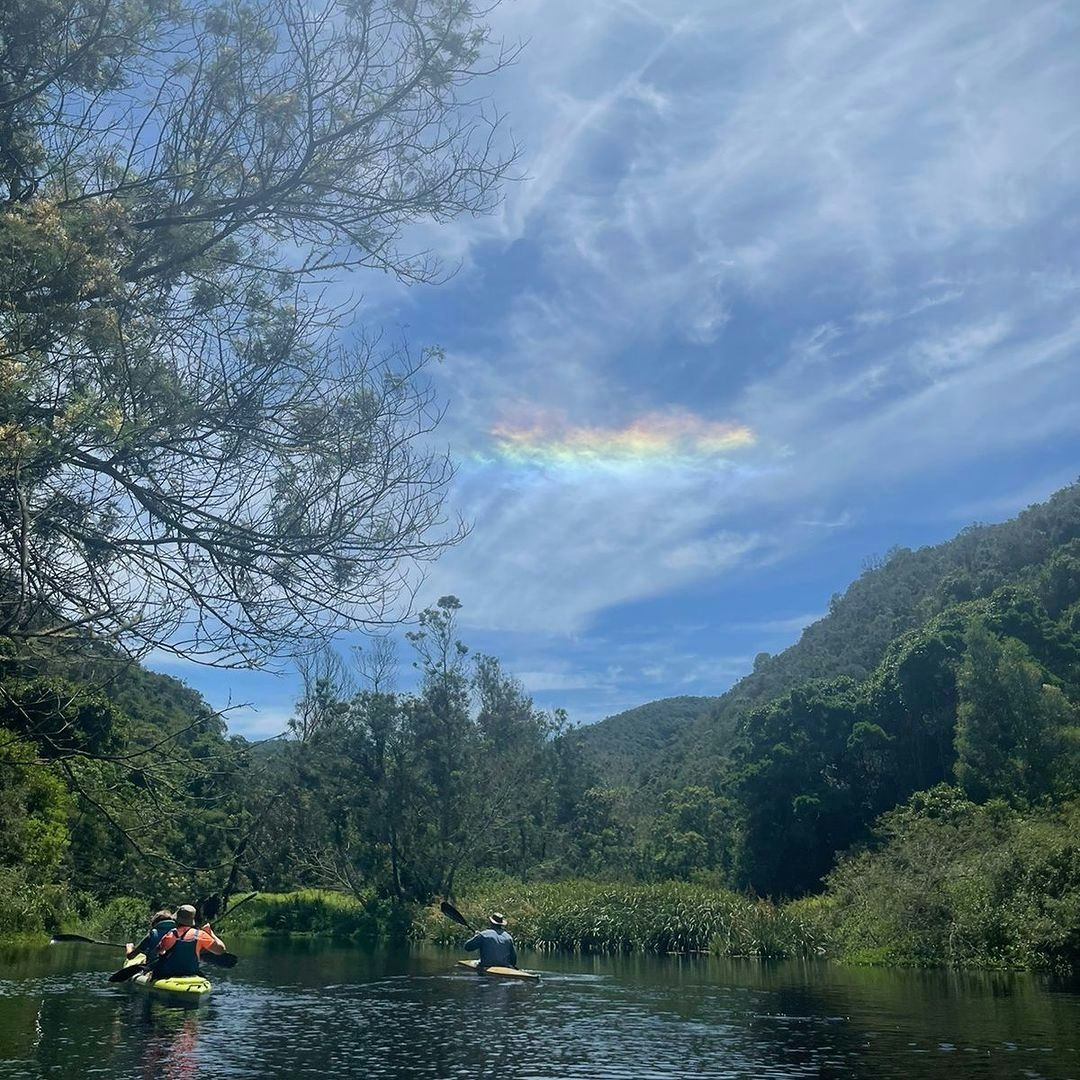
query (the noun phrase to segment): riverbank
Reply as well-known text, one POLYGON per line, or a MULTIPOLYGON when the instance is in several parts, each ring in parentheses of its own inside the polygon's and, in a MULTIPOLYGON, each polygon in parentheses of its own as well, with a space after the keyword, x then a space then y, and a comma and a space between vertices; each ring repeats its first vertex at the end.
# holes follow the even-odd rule
MULTIPOLYGON (((634 885, 572 881, 559 883, 499 885, 473 892, 459 904, 463 914, 478 926, 486 924, 486 913, 496 908, 507 915, 516 940, 526 949, 604 954, 649 953, 707 953, 730 957, 787 958, 824 953, 824 945, 813 924, 788 909, 708 885, 680 882, 634 885)), ((439 945, 459 941, 462 929, 436 913, 425 911, 421 918, 425 938, 439 945)))
MULTIPOLYGON (((1036 897, 1030 875, 1016 873, 1012 894, 1005 889, 1004 868, 960 889, 895 873, 895 865, 865 856, 838 874, 829 893, 778 905, 702 883, 617 884, 578 880, 555 883, 524 883, 502 878, 474 884, 454 900, 471 924, 482 927, 491 909, 505 912, 519 946, 530 950, 598 955, 639 954, 711 954, 720 957, 770 959, 821 957, 862 965, 1010 970, 1075 971, 1080 913, 1061 906, 1048 910, 1049 891, 1036 897), (986 903, 986 889, 994 888, 997 906, 986 903), (983 914, 981 923, 973 923, 974 901, 983 914)), ((225 937, 283 936, 319 938, 370 944, 424 941, 445 947, 460 943, 464 930, 441 914, 438 907, 404 906, 371 893, 359 896, 307 889, 281 893, 262 893, 231 914, 221 929, 225 937)), ((147 922, 146 901, 124 896, 99 905, 84 895, 66 897, 54 885, 35 907, 20 893, 21 914, 6 918, 0 940, 47 935, 57 928, 113 941, 131 940, 147 922)), ((1061 848, 1050 844, 1060 872, 1061 848)), ((14 901, 11 895, 0 899, 0 912, 14 901)), ((1010 859, 1009 845, 1003 845, 999 861, 1010 859)))
MULTIPOLYGON (((596 954, 630 954, 708 953, 731 957, 784 958, 823 954, 826 946, 811 923, 789 910, 709 886, 677 882, 643 885, 623 885, 573 881, 541 884, 505 883, 473 891, 459 902, 467 918, 477 926, 486 925, 486 913, 496 908, 507 913, 516 941, 526 950, 596 954)), ((294 936, 370 942, 414 940, 449 946, 461 941, 463 929, 443 916, 437 907, 409 907, 370 895, 360 897, 310 889, 286 893, 260 894, 230 916, 222 931, 225 936, 294 936)), ((127 897, 114 899, 92 911, 71 912, 62 927, 102 939, 128 940, 147 919, 146 903, 127 897)))

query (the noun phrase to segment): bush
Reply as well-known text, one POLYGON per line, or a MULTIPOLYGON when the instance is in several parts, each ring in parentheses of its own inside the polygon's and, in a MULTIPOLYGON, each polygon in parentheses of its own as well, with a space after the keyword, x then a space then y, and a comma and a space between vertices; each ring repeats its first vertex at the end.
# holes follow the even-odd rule
POLYGON ((65 923, 71 910, 71 897, 65 885, 43 885, 29 879, 27 872, 22 867, 0 867, 0 936, 33 935, 50 934, 65 923))
MULTIPOLYGON (((412 921, 408 910, 401 905, 378 897, 372 892, 359 897, 323 890, 305 889, 293 892, 273 894, 265 893, 246 903, 228 918, 228 934, 241 936, 266 934, 342 938, 365 941, 400 940, 409 936, 412 921)), ((243 897, 233 897, 235 902, 243 897)))
POLYGON ((829 876, 821 927, 842 957, 856 961, 924 966, 951 965, 1020 969, 1033 968, 1067 969, 1080 963, 1080 801, 1051 809, 1017 810, 996 802, 977 807, 951 788, 941 787, 913 797, 907 804, 883 816, 876 831, 881 847, 849 857, 829 876))

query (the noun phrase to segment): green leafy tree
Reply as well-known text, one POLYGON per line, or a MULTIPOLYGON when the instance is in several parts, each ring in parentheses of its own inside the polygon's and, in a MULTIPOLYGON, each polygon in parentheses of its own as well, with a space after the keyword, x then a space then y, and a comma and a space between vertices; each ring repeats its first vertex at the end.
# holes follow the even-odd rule
POLYGON ((726 802, 704 786, 689 786, 666 793, 661 810, 653 824, 646 852, 653 873, 665 879, 674 878, 688 879, 695 871, 730 871, 733 824, 730 809, 726 802))
MULTIPOLYGON (((451 464, 427 440, 440 415, 423 369, 439 353, 359 329, 345 342, 336 332, 353 310, 321 299, 333 276, 363 267, 414 281, 434 281, 442 273, 434 260, 402 250, 399 238, 411 224, 489 210, 514 156, 500 135, 500 119, 470 89, 510 57, 494 44, 470 0, 276 0, 255 4, 237 0, 15 0, 0 11, 0 722, 32 743, 75 793, 72 855, 76 875, 103 882, 174 849, 185 875, 223 864, 232 877, 244 835, 223 839, 236 812, 236 759, 201 702, 179 719, 133 700, 117 709, 105 686, 125 680, 118 657, 159 649, 217 664, 249 666, 302 648, 339 628, 395 621, 414 567, 461 537, 463 529, 442 510, 451 464)), ((316 687, 311 702, 317 724, 332 695, 316 687)))
POLYGON ((33 744, 0 731, 0 775, 3 779, 0 789, 0 867, 20 868, 27 879, 39 884, 50 881, 63 862, 70 844, 69 819, 71 800, 67 787, 55 768, 43 768, 33 744))
POLYGON ((870 731, 854 732, 862 705, 857 686, 851 679, 807 683, 773 704, 747 716, 744 742, 738 751, 734 795, 740 826, 735 872, 739 881, 765 895, 792 895, 808 890, 829 870, 836 852, 850 844, 866 827, 860 814, 853 812, 860 798, 859 786, 862 781, 851 754, 852 739, 859 752, 870 731))
POLYGON ((469 0, 273 1, 259 5, 211 0, 16 0, 0 13, 0 510, 0 633, 21 642, 87 631, 134 649, 158 647, 223 663, 251 663, 340 625, 378 624, 390 617, 410 562, 432 557, 461 534, 441 513, 450 464, 424 442, 439 415, 421 373, 429 354, 360 335, 346 348, 330 333, 340 313, 323 308, 312 285, 348 268, 376 267, 410 280, 433 280, 439 267, 399 251, 398 239, 408 223, 489 209, 514 152, 497 149, 499 121, 464 89, 508 58, 492 46, 469 0))
POLYGON ((1075 712, 1059 687, 1049 684, 1045 672, 1021 643, 1012 637, 1001 641, 980 618, 971 622, 966 638, 966 650, 959 677, 960 701, 957 716, 957 779, 967 794, 980 802, 992 797, 1015 798, 1031 801, 1051 793, 1062 778, 1063 756, 1066 773, 1070 775, 1069 735, 1075 724, 1075 712))

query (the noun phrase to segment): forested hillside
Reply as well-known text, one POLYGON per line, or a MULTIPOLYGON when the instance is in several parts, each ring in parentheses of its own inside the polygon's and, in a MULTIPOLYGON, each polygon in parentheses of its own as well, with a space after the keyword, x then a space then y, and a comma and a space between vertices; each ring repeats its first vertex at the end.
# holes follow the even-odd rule
MULTIPOLYGON (((831 597, 827 616, 807 628, 794 646, 772 657, 759 656, 753 672, 720 697, 715 707, 672 753, 689 768, 725 750, 731 715, 776 698, 808 680, 845 676, 863 681, 877 669, 890 645, 906 632, 922 626, 954 604, 988 598, 1002 584, 1025 584, 1037 590, 1045 567, 1059 550, 1080 536, 1080 485, 1071 485, 1044 503, 1031 507, 1012 520, 998 525, 972 525, 946 543, 915 550, 896 549, 879 559, 842 594, 831 597)), ((1068 585, 1056 585, 1062 593, 1046 598, 1056 613, 1066 599, 1068 585)), ((683 778, 669 769, 672 780, 683 778)))
POLYGON ((655 701, 623 712, 579 729, 580 745, 598 774, 610 786, 626 785, 633 788, 648 782, 667 750, 701 718, 710 715, 716 706, 718 699, 712 697, 680 696, 655 701))
MULTIPOLYGON (((797 644, 775 657, 759 657, 754 672, 717 700, 699 720, 665 733, 655 759, 635 761, 634 783, 645 779, 647 787, 626 794, 640 834, 656 833, 661 808, 685 792, 723 818, 725 842, 702 869, 719 870, 739 885, 770 895, 795 895, 814 889, 846 848, 869 837, 873 819, 918 791, 954 781, 977 802, 996 796, 1023 805, 1072 797, 1078 784, 1076 703, 1080 698, 1080 486, 1073 485, 1004 525, 970 527, 950 542, 916 551, 895 550, 830 602, 829 614, 806 630, 797 644)), ((614 761, 622 717, 603 722, 584 745, 601 748, 614 761)), ((692 846, 705 827, 685 816, 670 835, 692 846)), ((635 735, 628 749, 637 756, 647 751, 647 743, 635 735)))

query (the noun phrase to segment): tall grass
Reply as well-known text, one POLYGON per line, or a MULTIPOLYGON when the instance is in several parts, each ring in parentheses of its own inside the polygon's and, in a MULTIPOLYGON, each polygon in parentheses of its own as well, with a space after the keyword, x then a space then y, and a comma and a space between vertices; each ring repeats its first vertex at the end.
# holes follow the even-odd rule
MULTIPOLYGON (((504 886, 497 892, 470 895, 458 908, 477 926, 486 925, 486 913, 495 907, 508 915, 516 942, 527 949, 592 953, 676 953, 705 952, 734 957, 787 957, 819 952, 820 942, 807 920, 782 908, 703 885, 676 882, 645 885, 609 885, 580 881, 547 884, 504 886)), ((462 929, 431 910, 422 920, 427 936, 444 945, 460 942, 462 929)))
MULTIPOLYGON (((216 922, 226 940, 234 936, 296 936, 344 939, 367 943, 406 940, 415 929, 411 911, 401 905, 368 894, 360 898, 324 890, 308 889, 285 893, 263 893, 216 922)), ((113 941, 138 940, 147 930, 151 909, 144 899, 119 896, 101 904, 85 894, 74 894, 62 886, 31 886, 17 880, 11 871, 0 868, 0 937, 39 936, 62 930, 113 941)))
MULTIPOLYGON (((637 885, 575 881, 526 885, 501 879, 478 885, 458 905, 476 927, 487 925, 487 913, 494 909, 506 912, 518 945, 536 950, 593 953, 707 953, 735 957, 789 957, 821 952, 820 922, 797 904, 782 908, 704 884, 672 883, 637 885)), ((369 943, 423 938, 446 946, 460 945, 464 930, 434 909, 409 909, 371 894, 359 897, 321 890, 307 889, 286 893, 263 893, 241 906, 220 925, 224 938, 261 935, 322 937, 369 943)), ((116 898, 100 906, 57 887, 8 889, 0 901, 0 934, 45 933, 61 928, 116 941, 134 940, 144 931, 150 911, 144 900, 116 898)))
POLYGON ((30 881, 20 867, 0 867, 0 937, 11 937, 47 934, 62 926, 71 914, 71 898, 68 888, 62 885, 42 884, 30 881))
POLYGON ((236 910, 222 927, 222 935, 279 935, 325 937, 372 942, 382 940, 403 940, 409 936, 413 924, 409 911, 401 905, 376 897, 373 892, 360 897, 323 890, 306 889, 285 893, 263 893, 236 910))

